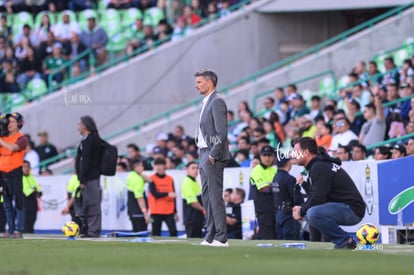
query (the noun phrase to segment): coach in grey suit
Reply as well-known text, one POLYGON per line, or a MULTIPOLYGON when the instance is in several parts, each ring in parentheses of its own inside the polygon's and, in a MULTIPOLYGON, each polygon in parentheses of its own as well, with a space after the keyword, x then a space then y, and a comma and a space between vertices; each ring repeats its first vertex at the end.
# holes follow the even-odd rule
POLYGON ((206 210, 207 220, 207 232, 204 240, 200 245, 213 246, 228 246, 227 237, 227 231, 225 205, 223 198, 223 176, 224 168, 230 156, 227 139, 227 108, 223 99, 217 95, 216 89, 217 79, 217 75, 212 71, 205 70, 196 73, 196 88, 198 92, 204 96, 199 122, 197 138, 197 145, 200 150, 200 174, 202 186, 202 194, 203 204, 206 210))

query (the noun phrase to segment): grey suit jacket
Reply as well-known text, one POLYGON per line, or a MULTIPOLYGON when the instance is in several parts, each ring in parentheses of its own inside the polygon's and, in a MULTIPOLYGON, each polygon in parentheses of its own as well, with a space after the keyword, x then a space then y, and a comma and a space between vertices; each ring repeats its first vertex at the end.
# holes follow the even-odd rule
POLYGON ((200 119, 200 127, 201 133, 208 146, 209 150, 209 155, 218 161, 226 161, 230 159, 229 147, 227 137, 227 108, 226 104, 222 98, 218 96, 216 91, 214 91, 209 98, 209 99, 204 108, 204 110, 200 119))

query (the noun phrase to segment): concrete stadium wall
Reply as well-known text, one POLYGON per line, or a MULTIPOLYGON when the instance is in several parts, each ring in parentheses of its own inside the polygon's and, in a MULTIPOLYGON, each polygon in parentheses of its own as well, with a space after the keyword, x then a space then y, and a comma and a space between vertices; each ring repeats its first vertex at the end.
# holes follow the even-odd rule
POLYGON ((345 29, 344 19, 336 12, 329 13, 289 14, 257 14, 254 9, 269 1, 259 1, 229 16, 193 32, 189 37, 180 41, 169 43, 104 72, 81 83, 64 89, 41 100, 40 104, 32 104, 20 109, 26 119, 24 131, 34 136, 40 129, 50 132, 50 139, 61 149, 76 145, 79 141, 75 129, 76 123, 81 115, 89 114, 95 117, 102 136, 108 135, 125 128, 152 116, 199 97, 194 88, 194 73, 202 68, 211 68, 217 71, 221 87, 248 75, 279 60, 284 57, 324 40, 345 29))

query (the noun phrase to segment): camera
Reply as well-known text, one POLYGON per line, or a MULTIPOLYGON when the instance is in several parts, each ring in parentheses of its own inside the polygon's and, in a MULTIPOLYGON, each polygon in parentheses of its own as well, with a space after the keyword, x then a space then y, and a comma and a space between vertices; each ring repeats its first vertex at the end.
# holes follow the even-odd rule
POLYGON ((8 136, 9 133, 8 128, 9 121, 7 117, 6 119, 6 116, 0 115, 0 137, 8 136))

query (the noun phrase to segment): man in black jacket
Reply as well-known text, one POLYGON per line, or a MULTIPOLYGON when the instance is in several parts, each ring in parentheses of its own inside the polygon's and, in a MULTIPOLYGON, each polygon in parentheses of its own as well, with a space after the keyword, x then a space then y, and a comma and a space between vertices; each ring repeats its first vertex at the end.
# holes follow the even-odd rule
POLYGON ((79 132, 83 138, 78 148, 75 167, 76 167, 76 173, 80 182, 81 195, 80 204, 76 208, 77 214, 80 218, 82 223, 81 228, 81 237, 100 237, 101 229, 101 202, 100 179, 100 167, 99 169, 101 141, 95 122, 91 116, 82 116, 77 127, 79 132))
MULTIPOLYGON (((307 222, 329 238, 335 244, 335 248, 341 248, 352 249, 356 248, 356 244, 353 238, 338 225, 354 225, 360 222, 364 216, 365 212, 365 204, 362 197, 351 178, 341 167, 341 161, 330 157, 324 152, 318 153, 317 146, 315 140, 311 138, 306 137, 298 140, 294 147, 296 156, 297 164, 305 167, 309 174, 307 185, 309 185, 308 192, 309 196, 307 201, 300 206, 295 206, 292 211, 294 219, 300 220, 306 217, 307 222)), ((303 183, 303 179, 300 175, 297 179, 299 183, 303 183)))

